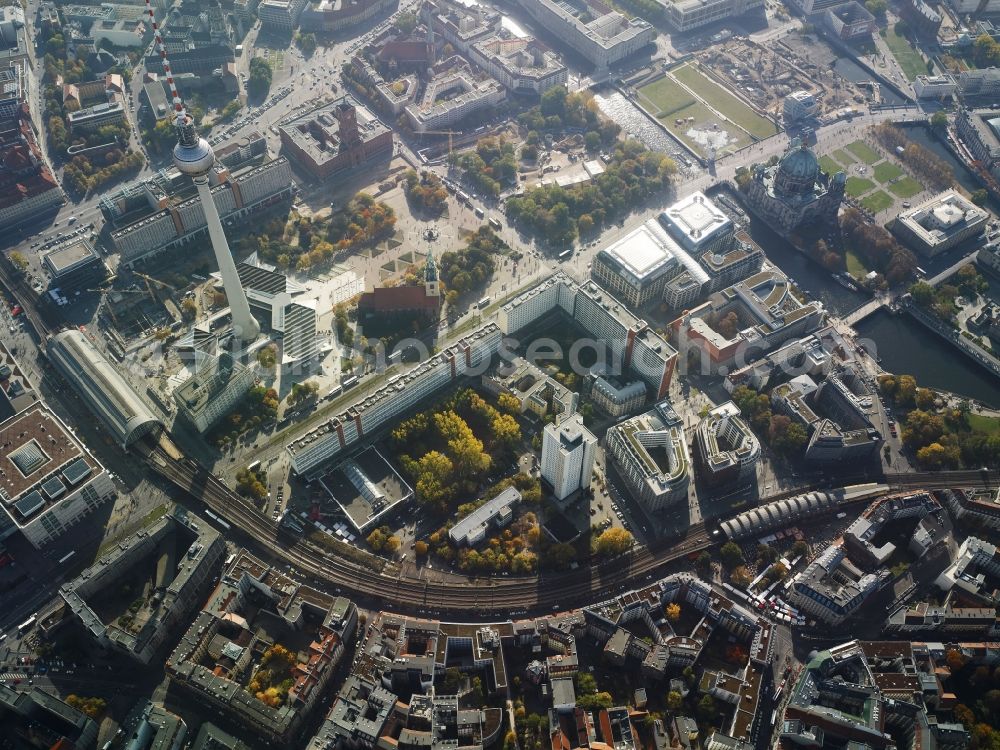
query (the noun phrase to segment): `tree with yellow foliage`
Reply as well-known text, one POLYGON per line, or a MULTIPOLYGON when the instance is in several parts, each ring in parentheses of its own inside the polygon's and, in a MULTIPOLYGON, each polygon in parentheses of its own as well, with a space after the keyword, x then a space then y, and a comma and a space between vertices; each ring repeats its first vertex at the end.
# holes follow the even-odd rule
POLYGON ((611 527, 606 530, 592 542, 592 550, 595 555, 602 557, 611 557, 622 553, 626 551, 631 547, 633 540, 632 534, 623 528, 611 527))

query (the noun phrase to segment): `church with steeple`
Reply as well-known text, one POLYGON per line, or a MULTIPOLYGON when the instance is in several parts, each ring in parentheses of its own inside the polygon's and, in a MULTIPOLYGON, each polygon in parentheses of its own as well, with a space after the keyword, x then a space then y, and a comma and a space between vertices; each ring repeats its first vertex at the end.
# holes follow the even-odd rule
POLYGON ((412 285, 388 287, 377 287, 361 296, 358 305, 359 323, 378 326, 380 322, 386 324, 398 323, 402 319, 420 322, 425 325, 436 322, 440 316, 442 299, 438 269, 432 253, 428 253, 424 268, 424 285, 412 285))

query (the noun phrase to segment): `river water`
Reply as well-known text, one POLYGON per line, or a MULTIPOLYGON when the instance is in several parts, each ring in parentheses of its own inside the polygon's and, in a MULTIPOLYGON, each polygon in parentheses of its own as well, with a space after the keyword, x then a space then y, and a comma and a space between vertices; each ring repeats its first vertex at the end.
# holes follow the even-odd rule
MULTIPOLYGON (((882 366, 892 372, 913 375, 921 385, 947 390, 1000 408, 1000 380, 906 315, 895 316, 881 310, 858 325, 859 337, 868 339, 873 350, 882 360, 882 366)), ((791 278, 810 298, 820 300, 831 313, 843 316, 868 300, 866 295, 844 288, 835 281, 830 273, 795 249, 791 244, 768 226, 754 219, 750 225, 750 234, 764 250, 769 260, 791 278)), ((674 141, 655 125, 626 97, 616 90, 607 88, 595 94, 595 100, 604 114, 652 149, 675 154, 681 149, 674 141)), ((947 160, 954 170, 957 182, 970 191, 979 187, 974 178, 952 155, 923 128, 907 128, 909 136, 947 160)), ((840 58, 834 66, 842 76, 856 82, 870 80, 871 76, 849 59, 840 58)), ((900 98, 883 88, 883 97, 887 103, 901 103, 900 98)))
MULTIPOLYGON (((841 57, 836 60, 833 67, 835 71, 845 79, 854 83, 860 83, 870 81, 873 79, 872 75, 853 60, 845 57, 841 57)), ((898 105, 906 103, 906 100, 884 85, 880 87, 881 98, 884 103, 890 105, 898 105)))
POLYGON ((883 309, 856 325, 859 338, 871 340, 884 368, 897 374, 909 374, 915 377, 919 385, 950 391, 1000 408, 1000 381, 987 370, 975 364, 964 354, 906 314, 894 315, 883 309))

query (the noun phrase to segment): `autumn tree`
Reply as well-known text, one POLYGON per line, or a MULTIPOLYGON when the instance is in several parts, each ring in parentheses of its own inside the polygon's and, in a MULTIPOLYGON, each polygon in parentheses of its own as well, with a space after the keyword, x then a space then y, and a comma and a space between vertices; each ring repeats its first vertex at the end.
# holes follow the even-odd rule
POLYGON ((752 577, 747 568, 742 565, 737 565, 730 573, 730 583, 737 588, 746 588, 752 582, 752 577))
POLYGON ((631 547, 633 540, 632 534, 623 528, 615 527, 609 527, 598 537, 593 541, 592 546, 594 554, 601 557, 609 557, 624 553, 631 547))
POLYGON ((521 409, 520 401, 513 395, 506 393, 500 393, 497 399, 497 405, 500 410, 508 414, 513 415, 518 414, 521 409))
POLYGON ((730 644, 726 649, 724 658, 729 663, 742 665, 746 663, 748 656, 746 649, 742 646, 738 644, 730 644))
POLYGON ((954 672, 956 672, 965 666, 965 656, 962 652, 955 648, 950 648, 945 652, 944 659, 950 669, 954 672))
POLYGON ((101 717, 106 710, 107 704, 105 699, 98 697, 87 697, 71 694, 66 697, 66 704, 93 719, 97 719, 101 717))
POLYGON ((24 255, 18 251, 14 251, 9 254, 9 259, 18 271, 24 272, 28 267, 28 263, 24 255))
POLYGON ((672 602, 665 607, 665 617, 671 622, 676 622, 680 619, 681 611, 680 605, 674 602, 672 602))
POLYGON ((668 693, 666 701, 669 709, 673 711, 680 709, 683 703, 683 697, 680 692, 671 690, 668 693))
POLYGON ((423 504, 443 510, 447 503, 453 497, 454 487, 450 480, 453 474, 454 464, 449 457, 438 451, 432 450, 422 456, 417 463, 416 480, 415 490, 418 501, 423 504))
POLYGON ((710 572, 712 567, 712 559, 711 554, 707 551, 702 551, 699 555, 695 562, 696 568, 704 573, 710 572))
POLYGON ((720 549, 720 557, 724 565, 730 569, 734 568, 744 562, 744 557, 743 552, 739 545, 732 541, 727 541, 720 549))

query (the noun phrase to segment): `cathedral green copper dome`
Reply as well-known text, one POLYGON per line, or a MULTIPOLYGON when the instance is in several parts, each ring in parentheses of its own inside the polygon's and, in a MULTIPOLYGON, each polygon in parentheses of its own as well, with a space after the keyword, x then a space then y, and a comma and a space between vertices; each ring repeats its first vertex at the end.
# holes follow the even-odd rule
POLYGON ((793 142, 792 146, 781 159, 779 169, 789 177, 798 180, 813 182, 817 179, 819 171, 819 163, 814 153, 803 143, 797 143, 793 142))

